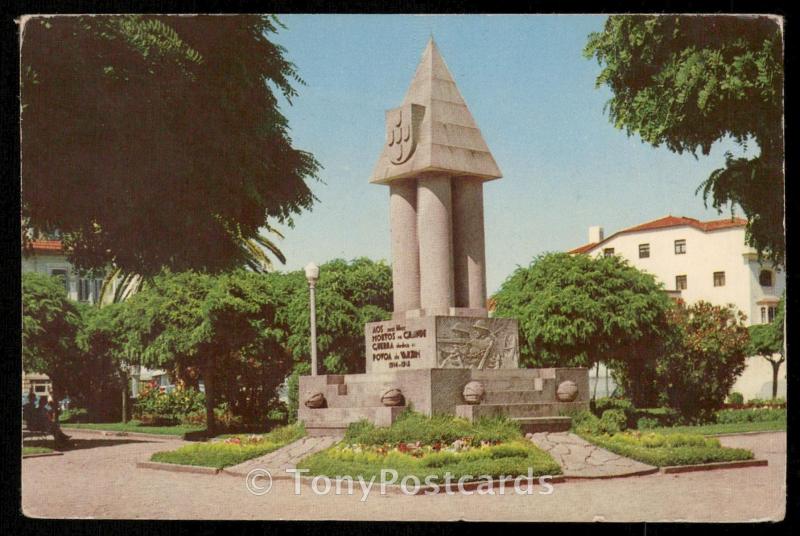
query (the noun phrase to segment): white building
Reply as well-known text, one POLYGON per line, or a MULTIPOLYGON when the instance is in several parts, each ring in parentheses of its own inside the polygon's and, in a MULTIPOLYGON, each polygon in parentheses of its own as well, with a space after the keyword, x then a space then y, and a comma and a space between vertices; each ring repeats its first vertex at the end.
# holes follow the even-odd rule
MULTIPOLYGON (((601 226, 589 227, 589 243, 569 251, 574 254, 582 253, 596 256, 605 255, 619 255, 628 260, 630 264, 653 275, 673 295, 691 303, 702 300, 718 305, 733 304, 746 315, 748 325, 771 322, 785 287, 785 272, 770 264, 759 262, 755 250, 745 244, 745 219, 736 218, 701 222, 692 218, 667 216, 662 218, 616 232, 606 237, 601 226)), ((772 379, 771 366, 765 359, 755 356, 748 359, 747 368, 732 390, 741 392, 746 398, 770 398, 772 379)), ((779 376, 778 396, 786 396, 786 367, 784 363, 779 376)))
MULTIPOLYGON (((58 277, 62 279, 68 298, 74 301, 96 304, 100 297, 103 282, 103 278, 83 276, 77 273, 69 262, 60 240, 32 240, 30 248, 22 253, 22 273, 35 272, 58 277)), ((134 367, 131 376, 131 392, 133 397, 137 396, 140 383, 155 379, 165 390, 172 387, 164 370, 152 370, 141 367, 134 367)), ((28 374, 23 372, 22 389, 24 396, 32 387, 36 394, 49 396, 51 392, 51 382, 45 374, 28 374)), ((103 299, 103 303, 109 303, 113 301, 113 297, 118 281, 113 280, 111 289, 103 299)))
POLYGON ((63 280, 68 297, 75 301, 97 303, 103 283, 103 278, 97 278, 82 276, 77 273, 67 259, 60 240, 33 240, 29 251, 24 252, 22 259, 22 273, 36 272, 59 277, 63 280))

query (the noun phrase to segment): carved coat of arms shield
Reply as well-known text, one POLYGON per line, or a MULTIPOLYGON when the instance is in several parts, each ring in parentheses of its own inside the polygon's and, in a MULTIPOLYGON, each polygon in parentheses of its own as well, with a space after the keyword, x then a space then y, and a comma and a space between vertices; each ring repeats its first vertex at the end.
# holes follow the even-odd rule
POLYGON ((413 154, 416 147, 419 135, 419 128, 424 112, 424 106, 415 104, 406 104, 400 107, 388 111, 386 119, 387 123, 387 143, 390 161, 396 165, 406 162, 413 154))

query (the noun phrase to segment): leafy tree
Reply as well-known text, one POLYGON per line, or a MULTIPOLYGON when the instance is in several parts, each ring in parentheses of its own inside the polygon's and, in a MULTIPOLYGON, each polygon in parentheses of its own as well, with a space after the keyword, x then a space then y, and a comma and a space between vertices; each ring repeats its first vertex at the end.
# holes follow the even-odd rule
POLYGON ((670 350, 660 355, 657 361, 656 373, 662 401, 688 419, 708 417, 721 406, 737 378, 744 371, 749 339, 748 330, 744 323, 745 316, 731 305, 726 307, 716 306, 703 301, 688 306, 681 302, 670 311, 669 318, 673 331, 670 342, 670 350))
POLYGON ((42 373, 47 375, 52 383, 52 396, 55 401, 62 400, 66 392, 78 392, 84 364, 76 340, 81 324, 81 316, 74 303, 68 300, 63 283, 60 279, 42 274, 32 272, 22 274, 22 359, 23 370, 30 373, 42 373))
POLYGON ((529 367, 574 366, 590 367, 596 363, 602 362, 625 371, 628 377, 638 379, 625 387, 637 405, 643 405, 652 392, 643 378, 653 363, 653 353, 661 349, 659 343, 667 332, 667 314, 670 308, 670 300, 652 276, 638 270, 617 256, 593 258, 587 255, 571 255, 563 253, 550 253, 538 257, 527 267, 519 267, 504 283, 496 296, 496 316, 518 318, 519 327, 521 363, 529 367))
POLYGON ((319 166, 311 154, 292 148, 287 121, 280 111, 276 91, 290 101, 296 94, 293 84, 303 84, 294 65, 285 58, 286 50, 269 40, 279 23, 275 17, 252 15, 226 16, 125 16, 32 17, 24 23, 21 56, 23 222, 35 233, 61 231, 72 264, 82 270, 116 267, 123 273, 151 277, 165 266, 176 272, 188 269, 218 271, 248 263, 254 268, 269 262, 265 249, 283 262, 282 253, 258 231, 274 222, 292 225, 292 216, 311 206, 314 199, 306 181, 315 177, 319 166))
MULTIPOLYGON (((365 352, 364 323, 389 319, 392 308, 392 285, 390 268, 384 262, 376 262, 366 258, 359 258, 349 262, 339 259, 332 260, 322 265, 316 292, 318 354, 323 358, 320 373, 356 373, 365 371, 365 352)), ((288 347, 296 361, 308 359, 310 348, 309 294, 306 279, 301 271, 284 275, 294 290, 284 314, 290 335, 287 341, 288 347)))
POLYGON ((714 142, 730 136, 744 148, 751 139, 757 143, 760 153, 754 158, 727 156, 725 167, 714 171, 700 186, 705 200, 721 212, 723 207, 739 205, 748 219, 748 242, 768 258, 782 264, 785 254, 783 219, 784 208, 783 53, 781 24, 772 16, 644 16, 618 15, 609 17, 602 32, 590 34, 584 52, 587 57, 595 57, 602 67, 596 86, 608 86, 614 94, 606 106, 610 120, 617 127, 657 147, 663 144, 672 151, 708 154, 714 142))
POLYGON ((77 336, 77 343, 83 357, 84 367, 79 376, 81 399, 79 403, 89 411, 91 420, 95 422, 108 419, 114 410, 120 409, 123 423, 128 419, 128 366, 137 360, 129 355, 124 349, 125 337, 122 326, 123 304, 110 304, 103 307, 96 307, 80 304, 82 320, 80 329, 77 336), (121 405, 116 403, 121 400, 121 405))
POLYGON ((199 371, 205 386, 206 417, 209 434, 216 432, 214 408, 219 401, 239 396, 242 377, 252 374, 263 381, 262 387, 273 388, 283 381, 291 366, 291 359, 285 350, 286 334, 277 318, 278 305, 282 298, 264 275, 241 270, 214 276, 197 272, 165 273, 157 276, 141 291, 125 302, 125 348, 133 355, 141 355, 141 363, 150 368, 166 368, 187 384, 197 383, 192 371, 199 371))
POLYGON ((760 356, 767 360, 772 368, 772 399, 777 398, 778 378, 780 368, 785 360, 784 339, 785 294, 779 303, 777 313, 772 323, 751 325, 749 329, 750 344, 748 354, 760 356))

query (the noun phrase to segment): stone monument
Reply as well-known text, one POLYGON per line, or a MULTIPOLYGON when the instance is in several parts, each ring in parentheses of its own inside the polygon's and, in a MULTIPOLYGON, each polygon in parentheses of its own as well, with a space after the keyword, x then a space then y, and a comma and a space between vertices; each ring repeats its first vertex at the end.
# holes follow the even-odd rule
POLYGON ((391 320, 365 324, 366 374, 300 377, 300 416, 310 433, 342 433, 347 424, 364 417, 380 425, 389 425, 405 406, 426 413, 453 413, 469 419, 501 414, 517 419, 529 430, 559 429, 569 425, 569 418, 559 415, 564 409, 588 407, 588 373, 586 369, 519 369, 518 325, 516 319, 488 317, 486 299, 483 182, 501 178, 501 173, 433 39, 431 37, 401 106, 386 112, 386 140, 369 182, 389 186, 394 311, 391 320))

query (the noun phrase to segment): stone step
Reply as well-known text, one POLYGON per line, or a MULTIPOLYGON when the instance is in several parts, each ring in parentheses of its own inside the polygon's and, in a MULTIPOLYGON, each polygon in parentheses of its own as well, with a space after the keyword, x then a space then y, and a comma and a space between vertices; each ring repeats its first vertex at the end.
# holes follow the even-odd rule
POLYGON ((553 401, 545 394, 544 390, 540 391, 527 389, 525 390, 499 390, 497 391, 487 390, 484 397, 483 403, 488 404, 511 404, 528 403, 549 402, 553 401))
POLYGON ((567 416, 556 416, 552 417, 538 417, 516 418, 512 419, 520 424, 523 433, 556 432, 564 432, 569 430, 571 426, 571 418, 567 416))
POLYGON ((323 425, 306 423, 305 427, 307 435, 311 437, 316 437, 323 436, 337 438, 343 438, 349 424, 345 423, 339 423, 331 422, 323 425))
POLYGON ((492 391, 537 391, 545 393, 551 398, 555 395, 556 385, 554 379, 528 378, 488 378, 479 380, 484 386, 487 392, 492 391))
POLYGON ((485 417, 491 417, 504 416, 511 418, 554 417, 561 416, 564 412, 575 411, 585 408, 586 404, 578 402, 569 403, 557 402, 538 402, 536 403, 492 404, 466 405, 460 405, 456 406, 456 415, 470 420, 474 420, 485 417))
POLYGON ((550 379, 555 380, 556 374, 556 369, 552 368, 545 368, 541 369, 494 369, 472 370, 472 378, 480 381, 494 379, 503 379, 530 380, 535 378, 550 379))

